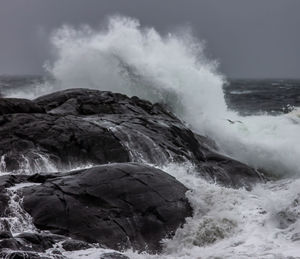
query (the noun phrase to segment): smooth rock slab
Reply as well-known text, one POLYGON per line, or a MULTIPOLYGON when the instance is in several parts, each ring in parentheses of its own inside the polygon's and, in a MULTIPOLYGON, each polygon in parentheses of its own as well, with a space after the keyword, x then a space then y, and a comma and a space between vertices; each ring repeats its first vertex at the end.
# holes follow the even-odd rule
POLYGON ((185 196, 187 189, 173 177, 160 170, 144 165, 133 163, 117 163, 71 172, 45 181, 42 185, 26 187, 23 190, 25 210, 33 217, 33 222, 38 229, 49 230, 56 234, 60 234, 92 243, 99 243, 113 249, 121 250, 129 247, 134 249, 155 252, 161 249, 160 240, 171 235, 185 222, 185 218, 192 215, 192 210, 185 196))

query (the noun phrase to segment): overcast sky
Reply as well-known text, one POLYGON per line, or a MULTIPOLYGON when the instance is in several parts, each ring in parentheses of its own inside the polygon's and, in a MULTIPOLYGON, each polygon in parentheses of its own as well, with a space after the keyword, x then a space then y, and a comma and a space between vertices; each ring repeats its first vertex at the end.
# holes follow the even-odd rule
POLYGON ((285 78, 292 77, 300 79, 300 0, 0 0, 0 74, 39 74, 43 72, 42 66, 45 61, 51 57, 49 42, 49 33, 63 24, 79 25, 86 24, 96 27, 109 15, 118 13, 139 19, 142 25, 154 27, 163 34, 177 26, 190 25, 193 29, 195 35, 207 43, 207 53, 221 62, 221 71, 230 77, 244 77, 285 78))

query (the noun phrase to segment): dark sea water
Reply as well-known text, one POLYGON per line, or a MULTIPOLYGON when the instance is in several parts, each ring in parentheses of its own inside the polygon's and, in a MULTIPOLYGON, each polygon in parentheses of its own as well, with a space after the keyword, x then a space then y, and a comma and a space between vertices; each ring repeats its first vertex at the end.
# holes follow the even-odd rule
MULTIPOLYGON (((241 115, 247 116, 248 115, 255 115, 267 113, 268 114, 276 115, 289 112, 296 107, 300 107, 300 80, 294 79, 228 79, 226 83, 224 83, 223 88, 225 99, 229 109, 236 111, 241 115)), ((29 96, 38 91, 41 86, 45 81, 49 81, 51 79, 38 75, 28 75, 24 76, 0 76, 0 93, 5 96, 14 95, 20 91, 28 94, 29 96)))
POLYGON ((237 79, 231 80, 224 86, 224 90, 226 101, 230 108, 237 111, 243 115, 251 115, 266 112, 270 114, 276 114, 289 112, 294 107, 300 107, 300 80, 278 79, 267 79, 263 80, 255 79, 237 79))

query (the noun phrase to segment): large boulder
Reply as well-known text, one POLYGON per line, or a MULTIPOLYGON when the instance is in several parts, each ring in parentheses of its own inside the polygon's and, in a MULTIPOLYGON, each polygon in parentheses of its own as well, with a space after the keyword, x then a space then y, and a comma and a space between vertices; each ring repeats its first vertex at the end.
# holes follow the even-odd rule
MULTIPOLYGON (((124 95, 85 89, 72 89, 51 94, 36 99, 33 104, 40 109, 34 114, 25 109, 13 110, 8 114, 0 116, 0 135, 5 137, 0 140, 0 155, 4 156, 4 163, 7 171, 22 169, 28 164, 32 167, 38 165, 44 169, 42 163, 44 157, 54 161, 56 165, 71 164, 78 162, 100 164, 111 162, 125 162, 132 161, 139 162, 144 161, 155 164, 161 164, 171 161, 202 161, 204 157, 199 143, 192 132, 185 126, 171 113, 158 104, 153 104, 135 97, 130 98, 124 95)), ((24 103, 24 99, 12 99, 6 102, 10 107, 14 101, 17 108, 20 103, 24 103)))
POLYGON ((61 116, 45 114, 33 114, 22 113, 18 114, 10 114, 2 118, 2 124, 0 127, 0 135, 5 137, 0 139, 0 155, 4 155, 4 159, 6 170, 15 170, 22 169, 27 163, 32 167, 37 166, 37 161, 43 162, 43 158, 42 154, 54 161, 56 165, 63 164, 67 165, 71 163, 75 164, 80 162, 101 164, 111 162, 125 162, 129 161, 128 153, 111 131, 94 123, 75 116, 61 116))
POLYGON ((159 251, 161 247, 160 239, 172 236, 177 228, 183 224, 186 217, 192 216, 192 210, 185 196, 187 189, 173 177, 156 168, 134 163, 116 163, 62 174, 53 179, 49 178, 42 185, 26 187, 22 190, 24 198, 23 204, 25 209, 33 218, 33 222, 38 229, 49 230, 56 234, 60 234, 92 243, 97 242, 110 248, 117 249, 132 248, 140 250, 147 250, 153 252, 159 251))
POLYGON ((83 164, 92 164, 96 165, 114 162, 144 162, 159 165, 163 165, 170 162, 178 162, 189 161, 196 165, 200 173, 206 177, 231 187, 241 187, 245 184, 261 181, 260 174, 255 170, 230 158, 222 156, 216 153, 216 147, 212 141, 205 137, 196 134, 164 107, 159 104, 154 104, 136 97, 130 97, 120 94, 102 91, 85 89, 69 89, 43 96, 28 102, 23 99, 2 99, 2 109, 6 114, 0 116, 0 167, 1 171, 31 172, 68 169, 83 164), (31 109, 24 108, 26 101, 31 109))
POLYGON ((109 130, 118 138, 123 146, 127 148, 131 161, 139 162, 144 161, 155 164, 162 164, 168 161, 182 161, 186 160, 193 161, 203 161, 204 158, 202 148, 192 131, 185 126, 179 119, 160 104, 152 104, 148 101, 142 100, 135 96, 131 98, 121 94, 87 89, 69 89, 37 98, 35 102, 50 114, 63 115, 75 115, 109 130))

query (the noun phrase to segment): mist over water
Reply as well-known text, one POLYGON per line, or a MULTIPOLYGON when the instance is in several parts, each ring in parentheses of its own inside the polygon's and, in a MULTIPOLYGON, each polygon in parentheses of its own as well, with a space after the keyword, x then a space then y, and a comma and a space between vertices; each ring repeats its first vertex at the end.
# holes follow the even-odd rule
POLYGON ((235 112, 228 110, 225 101, 222 87, 225 81, 224 77, 217 72, 217 63, 209 60, 205 57, 202 43, 188 33, 160 35, 154 28, 143 28, 136 19, 116 16, 109 19, 106 27, 101 30, 94 30, 87 26, 76 29, 65 25, 52 34, 52 43, 56 51, 56 59, 53 63, 46 66, 49 73, 57 80, 55 85, 50 85, 50 90, 84 87, 120 92, 131 96, 135 95, 153 102, 165 103, 177 116, 192 126, 194 130, 215 140, 221 151, 226 154, 257 168, 266 169, 269 173, 282 176, 287 175, 297 175, 299 171, 298 158, 300 154, 299 118, 297 113, 281 116, 272 116, 266 115, 242 117, 235 112))

